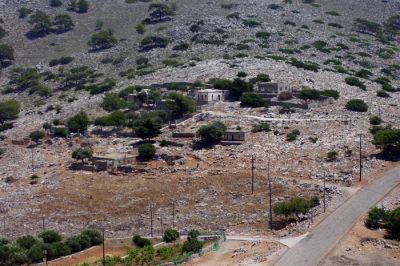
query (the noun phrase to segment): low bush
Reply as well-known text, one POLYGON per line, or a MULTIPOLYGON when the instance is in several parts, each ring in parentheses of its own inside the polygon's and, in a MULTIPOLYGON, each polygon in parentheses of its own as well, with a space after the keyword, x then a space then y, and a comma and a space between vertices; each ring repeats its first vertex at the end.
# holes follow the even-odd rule
POLYGON ((154 145, 150 143, 144 143, 146 144, 141 144, 138 148, 138 154, 139 152, 138 158, 142 160, 150 160, 154 157, 156 153, 156 149, 154 145))
POLYGON ((49 231, 45 231, 40 234, 39 233, 39 238, 41 238, 42 239, 44 243, 52 243, 61 241, 61 237, 59 233, 53 230, 47 230, 49 231))
POLYGON ((387 220, 388 216, 388 212, 384 209, 382 208, 374 207, 368 212, 368 216, 365 222, 365 224, 368 228, 373 229, 382 228, 387 220))
POLYGON ((339 99, 340 95, 340 94, 338 91, 334 90, 323 90, 321 93, 321 95, 327 97, 331 97, 335 99, 335 100, 339 99))
POLYGON ((172 229, 168 229, 164 232, 163 239, 164 241, 168 243, 175 241, 179 239, 179 232, 176 230, 172 229))
POLYGON ((258 95, 254 93, 248 92, 244 92, 240 98, 241 103, 241 107, 262 107, 266 106, 266 102, 265 99, 258 95))
POLYGON ((373 125, 380 125, 382 123, 382 119, 380 117, 376 116, 372 116, 371 118, 370 116, 370 124, 373 125))
POLYGON ((346 109, 350 111, 360 112, 364 112, 368 111, 368 106, 363 100, 359 99, 352 99, 346 103, 346 109))
POLYGON ((329 151, 327 154, 327 160, 330 162, 336 161, 337 159, 338 153, 335 151, 329 151))
POLYGON ((253 133, 262 132, 270 132, 271 130, 270 125, 266 122, 260 122, 260 123, 253 125, 252 131, 253 133))
POLYGON ((149 239, 143 238, 139 235, 135 235, 132 240, 135 245, 140 248, 142 248, 146 246, 151 246, 151 243, 149 239))
POLYGON ((299 135, 300 135, 300 131, 296 129, 296 130, 291 131, 291 132, 286 135, 286 140, 291 142, 296 140, 299 135))
POLYGON ((377 90, 377 96, 383 98, 389 98, 391 97, 390 94, 389 94, 383 90, 379 90, 378 92, 377 90))
POLYGON ((363 90, 366 90, 366 87, 364 83, 357 78, 355 77, 346 77, 345 80, 346 83, 351 86, 355 86, 358 87, 363 90))

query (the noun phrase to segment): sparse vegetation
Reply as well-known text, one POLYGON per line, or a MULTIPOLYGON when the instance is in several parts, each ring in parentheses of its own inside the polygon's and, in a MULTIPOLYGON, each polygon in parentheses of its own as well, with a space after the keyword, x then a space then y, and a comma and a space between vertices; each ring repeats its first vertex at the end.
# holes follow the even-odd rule
POLYGON ((226 130, 226 126, 221 122, 219 120, 208 125, 201 126, 198 130, 196 134, 201 140, 201 142, 205 145, 212 145, 218 143, 221 139, 223 135, 226 130))
POLYGON ((138 158, 142 160, 147 161, 151 160, 155 156, 156 150, 155 146, 153 144, 149 143, 147 143, 139 145, 138 150, 138 158))
POLYGON ((118 43, 117 39, 114 37, 113 32, 112 30, 102 30, 102 31, 95 33, 91 36, 91 38, 88 43, 88 45, 92 48, 96 50, 108 49, 114 46, 118 43))
POLYGON ((241 103, 241 107, 263 107, 266 105, 266 101, 260 96, 254 93, 248 92, 244 92, 240 98, 241 103))
POLYGON ((346 109, 350 111, 359 112, 366 112, 368 110, 368 106, 363 100, 359 99, 352 99, 346 103, 346 109))

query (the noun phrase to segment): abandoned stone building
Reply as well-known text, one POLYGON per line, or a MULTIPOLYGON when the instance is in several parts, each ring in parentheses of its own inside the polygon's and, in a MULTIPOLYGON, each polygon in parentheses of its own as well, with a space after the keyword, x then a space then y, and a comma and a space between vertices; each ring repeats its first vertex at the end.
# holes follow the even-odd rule
POLYGON ((259 83, 258 83, 255 89, 255 93, 263 97, 264 98, 272 98, 278 96, 280 93, 285 92, 293 92, 293 88, 288 85, 280 83, 270 82, 261 82, 259 83))
POLYGON ((116 169, 121 166, 134 163, 135 162, 135 158, 136 156, 131 154, 113 153, 108 153, 106 154, 94 154, 92 158, 93 165, 94 165, 96 170, 99 171, 105 171, 109 170, 116 169))
POLYGON ((214 102, 220 102, 225 100, 227 93, 228 92, 223 90, 209 89, 205 89, 201 90, 196 90, 193 92, 193 96, 198 104, 200 105, 207 104, 214 102))
POLYGON ((234 130, 229 130, 225 131, 222 137, 221 142, 222 145, 239 145, 245 142, 246 133, 244 131, 234 130))

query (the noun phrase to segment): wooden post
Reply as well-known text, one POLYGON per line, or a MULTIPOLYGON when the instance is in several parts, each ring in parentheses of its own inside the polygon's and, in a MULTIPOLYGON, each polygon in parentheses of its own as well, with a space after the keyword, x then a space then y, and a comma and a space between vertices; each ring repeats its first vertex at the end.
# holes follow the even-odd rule
POLYGON ((153 208, 151 205, 150 210, 150 218, 151 222, 150 220, 151 224, 149 225, 151 226, 150 230, 151 228, 151 237, 153 237, 153 208))
POLYGON ((172 227, 174 230, 175 226, 175 202, 173 202, 173 207, 172 218, 173 216, 172 221, 172 227))
POLYGON ((360 133, 359 138, 359 143, 360 141, 359 146, 359 180, 361 183, 362 179, 362 136, 360 133))
POLYGON ((251 188, 251 194, 255 193, 254 192, 254 155, 252 155, 251 168, 251 183, 252 181, 251 188))
POLYGON ((270 159, 268 159, 268 169, 267 167, 268 175, 269 191, 269 206, 270 222, 270 229, 273 230, 272 209, 272 186, 270 176, 270 159))
POLYGON ((324 214, 326 211, 326 174, 324 171, 323 182, 323 198, 324 210, 324 214))
POLYGON ((103 237, 102 235, 103 241, 102 249, 103 255, 103 264, 104 266, 106 261, 105 258, 105 230, 103 227, 103 237))

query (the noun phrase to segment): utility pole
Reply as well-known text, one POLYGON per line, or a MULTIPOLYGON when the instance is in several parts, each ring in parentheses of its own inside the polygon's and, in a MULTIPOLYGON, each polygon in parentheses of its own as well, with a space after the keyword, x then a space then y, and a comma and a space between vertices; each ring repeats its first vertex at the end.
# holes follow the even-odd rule
POLYGON ((103 242, 102 250, 103 254, 103 265, 105 265, 105 228, 103 228, 103 236, 102 234, 103 242))
POLYGON ((4 217, 3 224, 3 234, 5 238, 6 236, 6 220, 4 217))
POLYGON ((359 138, 359 157, 360 155, 359 160, 359 180, 361 183, 362 179, 362 136, 360 133, 359 138))
POLYGON ((161 234, 163 237, 164 232, 163 227, 163 219, 161 215, 160 218, 160 224, 161 228, 160 226, 161 230, 161 234))
POLYGON ((150 218, 151 222, 150 220, 151 224, 149 225, 151 226, 150 230, 151 228, 151 237, 153 237, 153 206, 151 206, 150 209, 150 218))
POLYGON ((273 229, 272 212, 272 187, 270 175, 270 159, 268 159, 268 165, 267 169, 268 175, 269 191, 269 207, 270 223, 270 227, 271 231, 273 229))
POLYGON ((324 214, 326 211, 326 189, 325 191, 326 185, 326 174, 324 171, 323 182, 323 198, 324 210, 324 214))
POLYGON ((43 259, 45 263, 46 266, 48 265, 47 255, 48 253, 47 249, 44 249, 43 252, 43 257, 44 255, 43 259))
POLYGON ((45 230, 45 217, 42 217, 42 229, 44 233, 45 230))
POLYGON ((31 153, 31 160, 32 174, 34 171, 34 149, 32 146, 31 153))
POLYGON ((251 183, 252 181, 251 188, 251 194, 255 193, 254 192, 254 155, 252 155, 251 168, 251 180, 252 178, 251 183))
POLYGON ((173 206, 172 217, 172 227, 174 230, 175 226, 175 202, 173 202, 173 206))

